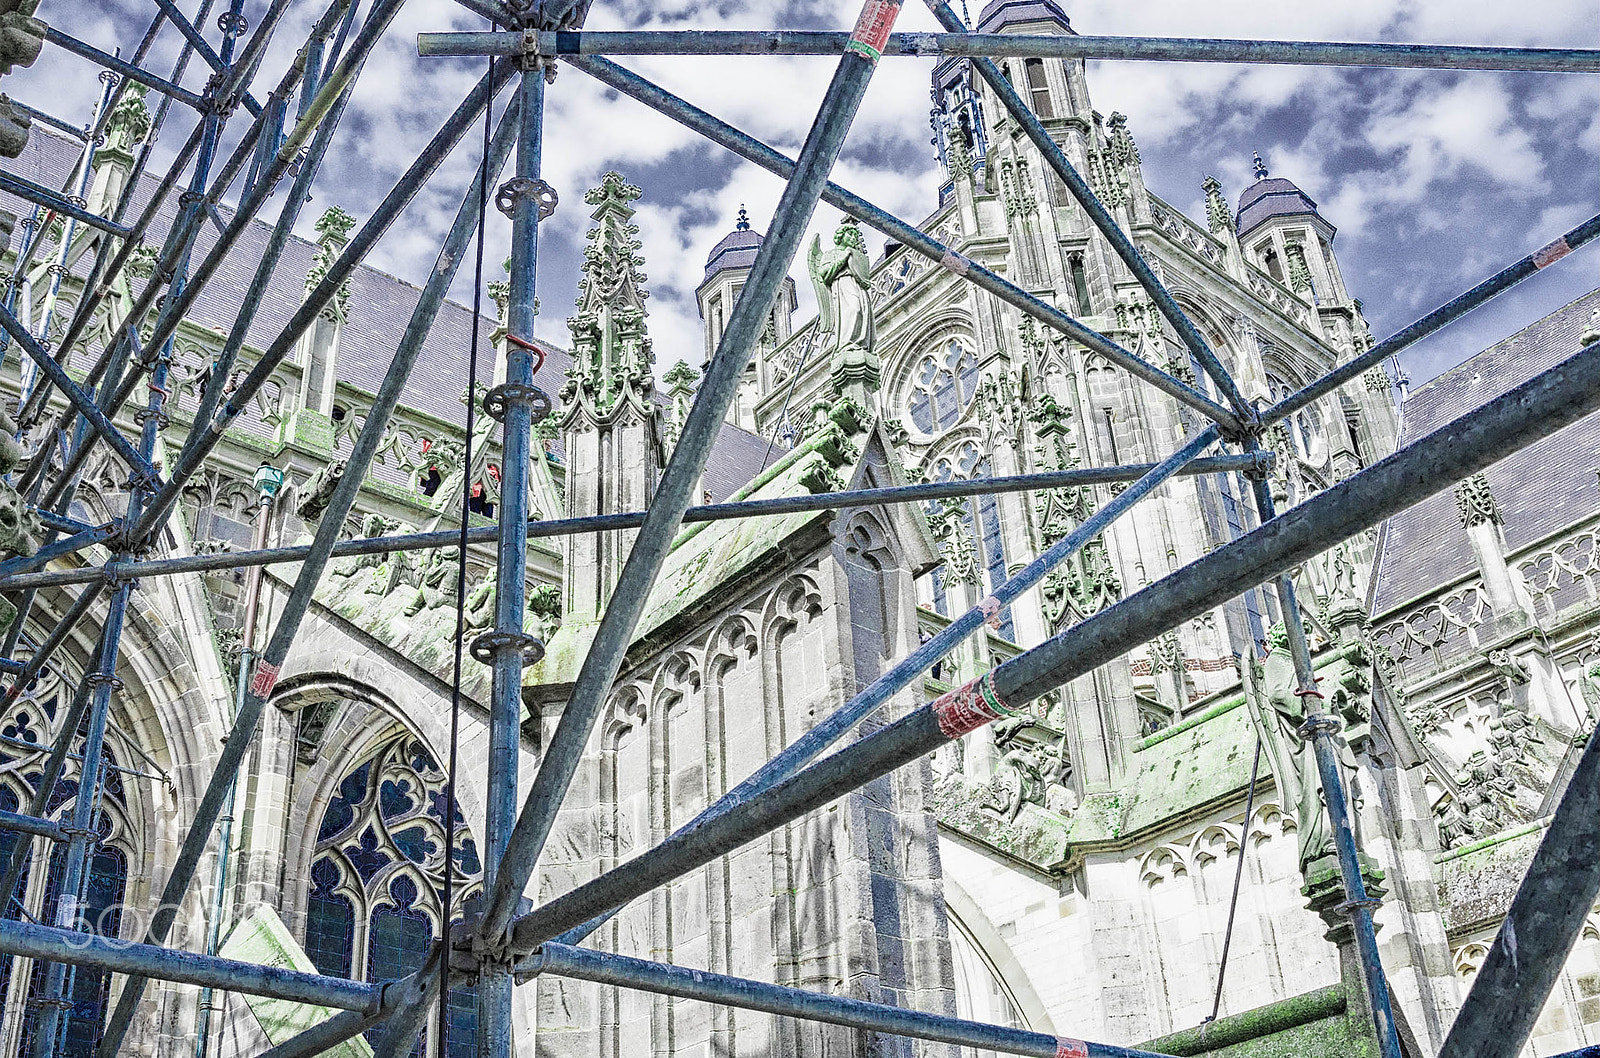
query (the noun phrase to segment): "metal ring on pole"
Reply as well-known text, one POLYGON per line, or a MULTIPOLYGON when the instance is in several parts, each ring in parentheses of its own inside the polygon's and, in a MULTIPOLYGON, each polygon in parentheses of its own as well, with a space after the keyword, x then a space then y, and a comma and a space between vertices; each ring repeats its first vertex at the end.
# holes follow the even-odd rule
POLYGON ((524 632, 503 632, 491 630, 477 637, 471 644, 469 649, 473 658, 483 664, 492 664, 501 651, 516 646, 521 646, 523 665, 536 664, 546 654, 543 640, 524 632))
POLYGON ((84 681, 91 685, 108 684, 115 692, 124 689, 124 682, 114 675, 96 670, 88 673, 83 677, 84 681))
POLYGON ((531 404, 535 407, 533 417, 536 422, 550 415, 553 409, 553 403, 549 395, 536 386, 514 383, 504 383, 490 389, 483 397, 484 412, 497 421, 503 422, 511 404, 519 402, 531 404))
POLYGON ((1335 718, 1323 714, 1310 717, 1296 729, 1296 733, 1303 739, 1308 740, 1319 734, 1336 735, 1342 728, 1341 722, 1335 718))
POLYGON ((524 197, 533 197, 537 204, 537 219, 542 221, 553 214, 559 202, 559 196, 553 187, 544 180, 525 177, 514 177, 501 185, 496 191, 495 207, 510 219, 514 216, 519 200, 524 197))

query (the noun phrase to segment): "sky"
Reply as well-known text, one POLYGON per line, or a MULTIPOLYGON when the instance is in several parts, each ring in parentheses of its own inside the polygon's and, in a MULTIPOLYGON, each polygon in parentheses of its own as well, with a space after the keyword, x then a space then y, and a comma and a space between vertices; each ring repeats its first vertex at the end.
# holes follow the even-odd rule
MULTIPOLYGON (((1127 113, 1151 190, 1202 221, 1201 179, 1215 174, 1233 201, 1251 178, 1252 151, 1308 193, 1339 232, 1334 245, 1347 283, 1380 339, 1600 211, 1600 76, 1094 61, 1087 76, 1096 110, 1127 113)), ((783 187, 778 179, 567 67, 548 90, 544 176, 561 196, 557 212, 540 226, 538 336, 564 346, 589 214, 582 194, 612 168, 645 190, 637 211, 658 374, 679 359, 701 363, 704 343, 694 295, 707 254, 745 205, 756 228, 765 228, 783 187)), ((1600 0, 1350 0, 1271 4, 1254 0, 1061 0, 1078 33, 1582 47, 1600 47, 1600 0)), ((297 229, 304 236, 325 207, 335 204, 364 219, 485 69, 483 60, 418 58, 417 32, 485 28, 482 19, 449 0, 410 0, 367 64, 297 229)), ((874 77, 832 178, 905 220, 918 224, 934 210, 940 173, 930 142, 929 59, 885 58, 874 77)), ((797 154, 837 60, 799 57, 658 57, 623 59, 623 64, 790 155, 797 154)), ((1403 368, 1417 385, 1600 284, 1600 249, 1591 245, 1403 355, 1403 368)), ((588 28, 846 29, 856 19, 857 0, 755 0, 744 5, 704 0, 594 0, 588 28)), ((482 130, 472 132, 368 258, 372 266, 417 284, 425 278, 479 158, 482 130)), ((8 75, 2 88, 13 97, 79 124, 87 121, 100 89, 95 67, 50 45, 33 67, 8 75)), ((38 15, 100 48, 132 53, 156 8, 150 0, 105 0, 96 6, 44 0, 38 15)), ((255 83, 258 97, 277 81, 324 2, 299 0, 281 25, 255 83)), ((494 212, 488 232, 486 281, 501 278, 510 226, 494 212)), ((193 121, 176 105, 154 151, 158 167, 181 145, 193 121)), ((182 42, 170 25, 159 35, 146 64, 170 72, 182 42)), ((916 32, 938 29, 926 8, 908 1, 896 28, 916 32)), ((840 214, 824 204, 811 220, 812 233, 832 232, 840 214)), ((470 266, 463 268, 451 295, 467 303, 473 297, 470 266)), ((181 82, 198 91, 209 73, 195 60, 181 82)), ((813 302, 798 260, 793 268, 806 318, 813 302)), ((253 27, 268 0, 244 0, 253 27)), ((205 19, 208 40, 219 41, 215 10, 205 19)), ((263 216, 274 220, 284 198, 279 191, 263 216)), ((202 0, 179 0, 192 13, 202 0)))

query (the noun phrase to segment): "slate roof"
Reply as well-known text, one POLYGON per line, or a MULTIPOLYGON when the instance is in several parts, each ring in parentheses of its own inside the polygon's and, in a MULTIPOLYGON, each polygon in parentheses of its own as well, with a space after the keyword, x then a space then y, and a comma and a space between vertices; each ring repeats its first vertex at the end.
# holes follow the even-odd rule
POLYGON ((1315 202, 1292 182, 1284 178, 1270 177, 1256 180, 1243 191, 1238 202, 1236 229, 1241 240, 1274 216, 1313 215, 1322 219, 1315 202))
MULTIPOLYGON (((338 378, 369 393, 377 391, 422 290, 418 286, 368 266, 359 266, 351 277, 347 323, 340 337, 338 378)), ((402 405, 461 424, 473 313, 468 306, 445 301, 414 368, 402 405)), ((196 324, 228 333, 266 245, 271 223, 253 220, 187 317, 196 324)), ((264 349, 287 323, 304 298, 304 277, 312 266, 317 248, 313 241, 291 237, 246 340, 249 348, 264 349)), ((715 499, 724 498, 751 480, 760 470, 766 441, 735 427, 725 426, 713 449, 705 480, 715 499)), ((15 160, 0 160, 0 167, 51 188, 63 187, 79 157, 79 145, 37 122, 23 154, 15 160)), ((547 356, 534 381, 553 397, 561 390, 571 358, 567 351, 540 340, 547 356)), ((496 353, 488 339, 497 322, 486 315, 479 320, 478 379, 491 382, 496 353)), ((162 206, 143 242, 158 246, 177 217, 177 193, 162 206)), ((141 183, 127 217, 136 218, 154 192, 155 179, 147 176, 141 183)), ((12 195, 0 194, 0 208, 26 219, 33 205, 12 195)), ((217 229, 206 222, 198 241, 195 263, 216 243, 217 229)), ((248 414, 236 426, 260 435, 271 435, 272 428, 248 414)), ((269 202, 262 215, 274 222, 284 202, 285 185, 269 202)), ((374 468, 379 477, 397 482, 407 477, 396 466, 374 468)), ((332 202, 311 201, 301 215, 315 217, 332 202)), ((85 253, 74 272, 87 273, 91 257, 85 253)), ((79 353, 73 365, 85 369, 93 358, 79 353)), ((223 206, 218 211, 229 220, 233 210, 223 206)), ((21 245, 20 222, 12 244, 21 245)))
MULTIPOLYGON (((1593 514, 1600 506, 1600 487, 1595 470, 1600 461, 1600 413, 1595 413, 1493 465, 1485 473, 1504 517, 1506 541, 1512 552, 1593 514)), ((1593 291, 1413 391, 1403 405, 1402 446, 1479 406, 1575 354, 1590 314, 1600 308, 1600 290, 1593 291)), ((1477 567, 1467 538, 1459 523, 1452 491, 1447 489, 1386 522, 1375 572, 1373 614, 1380 614, 1477 567)))
POLYGON ((1008 25, 1048 21, 1057 22, 1067 32, 1071 32, 1069 19, 1063 9, 1053 0, 990 0, 980 14, 977 26, 977 32, 988 33, 998 32, 1008 25))

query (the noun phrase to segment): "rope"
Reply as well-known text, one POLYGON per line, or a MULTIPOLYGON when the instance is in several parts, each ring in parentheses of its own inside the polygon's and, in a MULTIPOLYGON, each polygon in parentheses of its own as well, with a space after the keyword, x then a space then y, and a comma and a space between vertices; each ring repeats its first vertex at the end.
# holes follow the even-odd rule
MULTIPOLYGON (((445 848, 444 883, 441 898, 441 941, 439 1009, 438 1020, 438 1058, 447 1058, 449 1052, 450 936, 455 862, 454 854, 457 808, 456 776, 457 772, 467 578, 473 444, 476 421, 478 349, 480 329, 484 263, 492 115, 493 106, 484 107, 482 154, 479 170, 478 219, 473 299, 467 375, 468 391, 465 425, 464 471, 456 575, 456 622, 452 677, 450 729, 445 794, 445 848)), ((494 56, 488 57, 490 81, 494 74, 494 56)), ((491 21, 491 31, 498 27, 491 21)))
POLYGON ((1241 884, 1253 810, 1253 803, 1262 751, 1262 739, 1258 733, 1251 771, 1243 829, 1241 834, 1239 858, 1233 886, 1212 1011, 1202 1022, 1202 1027, 1216 1019, 1219 1012, 1241 884))

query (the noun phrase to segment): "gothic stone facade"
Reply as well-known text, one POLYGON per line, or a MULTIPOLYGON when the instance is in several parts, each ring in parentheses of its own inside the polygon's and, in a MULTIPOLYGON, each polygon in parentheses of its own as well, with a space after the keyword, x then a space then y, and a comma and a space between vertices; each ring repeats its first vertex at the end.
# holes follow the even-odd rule
MULTIPOLYGON (((1253 590, 996 725, 635 903, 593 938, 600 947, 688 965, 1175 1053, 1365 1051, 1360 996, 1337 923, 1324 866, 1304 854, 1308 818, 1293 791, 1294 747, 1274 739, 1283 655, 1266 653, 1274 601, 1253 590), (1210 1014, 1234 874, 1245 869, 1220 1018, 1203 1041, 1190 1031, 1210 1014)), ((1322 670, 1347 723, 1363 850, 1383 875, 1382 952, 1416 1052, 1435 1050, 1596 708, 1592 475, 1585 463, 1550 505, 1507 494, 1541 478, 1529 467, 1463 488, 1460 524, 1398 523, 1308 564, 1300 574, 1322 670), (1451 556, 1415 545, 1452 538, 1451 556)), ((895 510, 852 510, 687 528, 676 543, 529 895, 542 899, 649 847, 1087 516, 1111 491, 1097 487, 895 510)), ((438 930, 440 876, 451 855, 470 899, 482 870, 487 674, 469 664, 464 682, 457 841, 447 850, 442 803, 455 606, 479 629, 494 609, 489 549, 471 550, 467 598, 456 597, 452 551, 340 561, 324 580, 239 785, 224 857, 212 855, 180 911, 180 943, 200 949, 215 919, 224 954, 376 980, 406 973, 438 930)), ((795 326, 793 288, 785 288, 704 477, 710 497, 787 495, 855 485, 1159 460, 1198 426, 1189 411, 897 246, 874 258, 849 225, 806 261, 827 319, 795 326)), ((1334 228, 1294 184, 1262 171, 1234 208, 1209 178, 1202 225, 1150 192, 1127 120, 1093 110, 1082 64, 1027 60, 1007 71, 1253 399, 1280 397, 1371 341, 1333 253, 1334 228)), ((138 937, 215 760, 232 708, 248 575, 226 572, 147 580, 125 630, 104 811, 86 914, 103 931, 138 937)), ((416 293, 363 268, 228 437, 161 543, 163 554, 302 541, 319 520, 416 293), (260 516, 252 472, 267 460, 291 483, 260 516)), ((583 514, 642 507, 692 401, 696 372, 679 365, 656 388, 629 185, 612 173, 588 197, 596 223, 567 350, 551 347, 538 382, 558 401, 530 470, 541 515, 583 514)), ((927 230, 1186 379, 1206 385, 1130 275, 963 62, 935 71, 933 129, 946 179, 927 230)), ((1252 527, 1245 481, 1187 478, 1172 481, 860 730, 869 730, 1252 527)), ((517 990, 518 1046, 524 1055, 904 1055, 950 1050, 543 979, 517 990)), ((464 380, 470 312, 447 305, 345 531, 363 537, 451 525, 464 500, 481 525, 494 519, 501 457, 488 419, 465 462, 464 380)), ((529 624, 550 646, 525 685, 524 784, 531 776, 630 543, 616 533, 530 546, 529 624)), ((1389 378, 1378 371, 1311 406, 1274 436, 1273 490, 1290 504, 1393 449, 1397 427, 1389 378)), ((207 1023, 196 989, 151 990, 130 1038, 136 1054, 190 1056, 203 1023, 213 1054, 255 1054, 325 1013, 227 995, 207 1023)), ((89 623, 44 674, 0 708, 0 809, 24 804, 69 694, 96 647, 89 623)), ((172 445, 181 442, 240 293, 215 289, 198 303, 174 343, 172 445)), ((56 336, 77 302, 94 232, 61 228, 28 274, 36 329, 56 336)), ((1588 933, 1533 1044, 1541 1055, 1592 1041, 1600 933, 1588 933)), ((745 219, 712 252, 700 294, 711 349, 762 239, 745 219)), ((312 242, 294 240, 266 298, 284 318, 347 238, 355 219, 332 209, 312 242)), ((35 966, 0 959, 0 1053, 22 1053, 36 1001, 35 966)), ((118 194, 149 120, 130 102, 99 153, 90 209, 118 194)), ((1066 32, 1065 16, 1046 0, 996 0, 981 15, 983 30, 1066 32)), ((67 1052, 86 1055, 118 981, 81 971, 67 1052)), ((65 180, 74 147, 40 128, 10 168, 44 184, 65 180)), ((100 523, 126 502, 120 467, 90 465, 72 513, 100 523)), ((148 268, 120 287, 70 363, 83 367, 126 315, 148 268)), ((1493 394, 1422 387, 1407 431, 1493 394)), ((41 591, 18 650, 43 637, 79 589, 41 591)), ((38 842, 23 892, 29 914, 45 909, 57 869, 38 842)), ((453 1053, 469 1053, 474 1000, 466 989, 452 998, 453 1053)), ((265 575, 259 623, 271 627, 294 569, 265 575)), ((1587 303, 1538 333, 1554 358, 1587 316, 1587 303)), ((501 373, 505 334, 487 320, 481 387, 501 373)), ((274 335, 261 324, 241 354, 248 366, 274 335)), ((13 395, 30 381, 8 357, 2 381, 13 395)), ((239 258, 259 254, 266 228, 254 225, 239 258)), ((77 778, 70 770, 52 811, 69 807, 77 778)))

